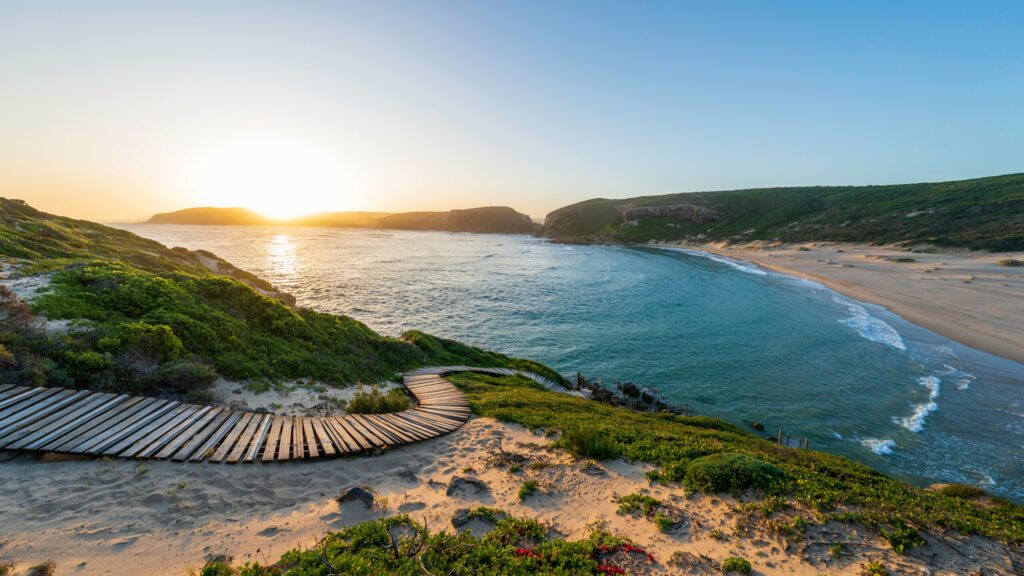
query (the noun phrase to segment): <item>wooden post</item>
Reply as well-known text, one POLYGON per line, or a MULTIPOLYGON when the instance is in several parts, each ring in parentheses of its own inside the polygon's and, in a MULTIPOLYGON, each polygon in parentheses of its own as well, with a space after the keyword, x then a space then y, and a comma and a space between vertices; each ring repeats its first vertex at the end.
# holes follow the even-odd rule
POLYGON ((781 428, 780 430, 779 428, 777 444, 782 445, 783 432, 781 428))
POLYGON ((688 416, 688 403, 684 403, 684 416, 688 416))

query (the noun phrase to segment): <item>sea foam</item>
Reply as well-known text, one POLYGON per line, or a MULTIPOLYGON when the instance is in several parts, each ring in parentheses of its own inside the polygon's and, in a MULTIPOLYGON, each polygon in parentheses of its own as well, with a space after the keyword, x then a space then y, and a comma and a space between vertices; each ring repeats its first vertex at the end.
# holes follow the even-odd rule
POLYGON ((762 276, 765 276, 769 273, 757 266, 729 258, 719 256, 702 251, 679 248, 665 247, 664 249, 680 252, 691 255, 706 258, 719 263, 725 264, 733 268, 746 273, 762 276))
POLYGON ((887 455, 891 454, 895 445, 895 441, 890 439, 865 438, 861 440, 861 444, 869 449, 874 453, 880 455, 887 455))
POLYGON ((918 379, 918 383, 929 390, 929 397, 928 402, 915 406, 914 412, 911 416, 903 418, 893 418, 894 421, 912 432, 920 432, 923 428, 927 416, 938 408, 936 401, 939 395, 941 380, 934 376, 926 376, 918 379))
POLYGON ((833 295, 833 300, 837 303, 843 305, 851 315, 839 321, 849 326, 855 330, 863 337, 871 341, 878 342, 899 350, 907 350, 906 345, 898 332, 891 326, 882 320, 871 316, 864 307, 838 295, 833 295))

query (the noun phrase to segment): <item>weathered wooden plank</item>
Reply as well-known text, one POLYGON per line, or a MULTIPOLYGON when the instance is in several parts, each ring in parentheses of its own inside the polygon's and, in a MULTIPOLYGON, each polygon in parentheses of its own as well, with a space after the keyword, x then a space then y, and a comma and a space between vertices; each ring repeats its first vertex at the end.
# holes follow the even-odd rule
POLYGON ((83 400, 73 405, 69 410, 63 411, 54 418, 48 418, 46 422, 33 426, 31 431, 19 431, 5 438, 0 444, 0 448, 11 449, 23 449, 36 440, 59 429, 88 413, 93 407, 98 406, 114 396, 109 394, 104 395, 95 394, 84 396, 83 400))
POLYGON ((228 410, 220 410, 203 429, 193 436, 189 441, 185 443, 175 452, 169 457, 173 461, 183 461, 187 460, 198 451, 198 449, 216 435, 235 412, 228 410))
POLYGON ((255 436, 259 426, 265 418, 270 416, 265 414, 256 414, 249 422, 246 428, 239 436, 235 446, 225 459, 229 463, 237 463, 245 454, 246 449, 249 445, 255 436))
POLYGON ((296 419, 290 416, 282 416, 281 441, 281 446, 280 451, 282 460, 289 460, 302 457, 302 451, 296 452, 295 445, 295 434, 292 428, 292 424, 296 419))
POLYGON ((336 455, 344 455, 352 452, 353 450, 344 440, 340 433, 330 421, 330 417, 322 417, 318 419, 322 428, 331 439, 336 451, 336 455))
MULTIPOLYGON (((30 442, 19 447, 31 450, 50 450, 63 443, 65 438, 74 437, 83 426, 88 426, 96 415, 105 413, 113 407, 128 399, 128 395, 119 395, 105 394, 106 399, 83 413, 79 417, 60 426, 30 442)), ((28 439, 24 438, 11 446, 13 447, 28 439)))
POLYGON ((0 384, 0 399, 2 399, 5 395, 7 391, 17 387, 13 384, 0 384))
POLYGON ((340 427, 355 441, 360 450, 368 450, 373 448, 374 444, 369 441, 364 435, 356 430, 349 421, 347 416, 337 417, 335 420, 340 427))
POLYGON ((422 439, 418 434, 403 428, 395 425, 390 419, 386 418, 387 414, 379 414, 374 415, 377 425, 384 427, 391 432, 393 436, 396 436, 404 442, 409 443, 415 442, 422 439))
POLYGON ((397 413, 379 415, 389 422, 395 427, 407 434, 417 436, 419 441, 433 438, 437 436, 437 432, 433 429, 422 426, 412 423, 408 420, 399 418, 397 413))
POLYGON ((218 415, 223 412, 223 408, 208 408, 206 412, 199 415, 188 426, 182 425, 181 429, 172 436, 171 433, 168 434, 171 438, 162 448, 152 456, 157 459, 166 459, 173 455, 178 449, 201 433, 210 423, 218 415))
POLYGON ((123 414, 132 412, 133 408, 146 399, 141 397, 130 397, 109 410, 98 414, 86 425, 81 426, 72 434, 70 433, 61 438, 61 443, 54 446, 51 451, 60 452, 76 452, 73 448, 77 445, 94 438, 103 432, 118 425, 123 419, 123 414))
POLYGON ((200 407, 195 405, 187 405, 187 408, 175 417, 170 419, 162 425, 158 427, 121 452, 120 457, 147 457, 153 454, 165 443, 169 440, 168 435, 173 432, 180 430, 179 426, 190 423, 200 411, 200 407))
POLYGON ((394 414, 408 424, 418 425, 419 427, 430 431, 436 436, 446 433, 450 428, 435 421, 429 420, 419 415, 415 414, 411 410, 394 414))
POLYGON ((165 414, 169 412, 180 404, 176 401, 155 400, 149 402, 138 411, 122 423, 119 429, 111 430, 100 434, 95 438, 78 445, 74 448, 82 453, 93 455, 98 454, 133 434, 138 430, 165 414))
POLYGON ((266 415, 263 419, 258 428, 251 444, 243 457, 242 461, 251 463, 256 461, 259 456, 261 448, 265 439, 272 421, 271 415, 266 415))
POLYGON ((389 441, 382 435, 366 427, 366 425, 359 419, 359 415, 350 414, 346 418, 348 424, 349 424, 359 432, 375 447, 382 448, 389 446, 389 441))
POLYGON ((268 462, 274 460, 278 450, 279 441, 283 426, 283 417, 274 415, 272 419, 271 425, 262 454, 262 462, 268 462))
POLYGON ((377 425, 365 415, 354 415, 357 422, 365 428, 369 432, 380 438, 384 446, 394 446, 406 443, 398 437, 394 435, 377 425))
POLYGON ((132 434, 124 437, 116 443, 109 445, 100 452, 102 455, 117 455, 146 438, 150 437, 151 433, 176 419, 183 413, 191 407, 189 405, 181 404, 176 404, 172 409, 162 412, 158 417, 148 420, 146 424, 140 427, 135 428, 132 434))
POLYGON ((27 388, 22 390, 17 393, 10 396, 0 402, 0 409, 5 409, 14 405, 22 401, 49 390, 43 387, 37 387, 35 388, 27 388))
POLYGON ((330 430, 334 432, 337 440, 346 447, 345 453, 352 453, 361 451, 363 448, 339 422, 339 417, 324 417, 324 424, 330 427, 330 430))
POLYGON ((220 446, 222 441, 244 415, 242 412, 231 412, 208 439, 207 439, 190 454, 185 453, 188 447, 184 448, 176 455, 171 459, 177 459, 181 456, 193 462, 198 462, 211 457, 218 446, 220 446))
POLYGON ((431 412, 421 407, 409 412, 410 416, 433 424, 447 431, 450 431, 462 426, 468 418, 456 417, 445 417, 431 412))
POLYGON ((237 422, 210 458, 211 461, 220 462, 227 456, 236 443, 239 436, 248 426, 249 423, 256 415, 252 413, 245 413, 237 422))
POLYGON ((334 444, 334 440, 331 436, 327 434, 319 417, 311 417, 310 420, 311 420, 310 424, 326 458, 336 455, 336 450, 334 444))
POLYGON ((7 419, 27 411, 33 410, 40 404, 44 405, 65 390, 61 388, 44 388, 41 392, 26 397, 19 402, 14 403, 4 410, 0 410, 0 419, 7 419))
POLYGON ((81 390, 66 390, 60 394, 50 397, 49 401, 38 404, 0 421, 0 437, 16 430, 20 430, 53 414, 62 411, 67 406, 79 400, 89 393, 81 390))
POLYGON ((311 418, 307 417, 301 418, 305 441, 306 449, 310 458, 319 458, 320 454, 315 434, 313 430, 311 418))

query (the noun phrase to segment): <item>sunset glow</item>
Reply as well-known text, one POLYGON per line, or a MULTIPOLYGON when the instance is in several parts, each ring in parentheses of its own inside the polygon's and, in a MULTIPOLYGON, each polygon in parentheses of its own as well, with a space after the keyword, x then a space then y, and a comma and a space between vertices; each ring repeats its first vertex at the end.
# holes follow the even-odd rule
POLYGON ((286 219, 334 209, 351 209, 355 207, 353 193, 344 180, 341 160, 326 150, 299 141, 262 136, 231 141, 202 152, 184 174, 181 187, 196 196, 206 199, 206 203, 212 206, 248 208, 270 218, 286 219))

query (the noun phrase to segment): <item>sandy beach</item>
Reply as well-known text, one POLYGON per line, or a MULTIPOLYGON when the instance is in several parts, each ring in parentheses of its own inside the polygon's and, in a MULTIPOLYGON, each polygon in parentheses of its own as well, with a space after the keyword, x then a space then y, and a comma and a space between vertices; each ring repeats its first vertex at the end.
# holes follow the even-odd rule
POLYGON ((1024 253, 990 253, 968 252, 919 253, 892 248, 834 243, 811 243, 800 245, 775 246, 762 244, 731 245, 717 244, 692 245, 688 247, 756 263, 767 268, 817 281, 849 297, 883 306, 907 320, 968 346, 1022 363, 1024 358, 1024 267, 1001 266, 996 262, 1006 259, 1024 260, 1024 253))
MULTIPOLYGON (((26 455, 4 454, 4 474, 0 478, 0 561, 13 562, 22 570, 40 561, 55 560, 58 574, 184 576, 211 558, 269 563, 291 548, 311 547, 327 531, 389 514, 406 513, 435 530, 489 530, 491 526, 479 520, 453 527, 458 510, 484 505, 540 520, 557 535, 584 539, 595 527, 626 536, 651 552, 657 561, 642 574, 718 574, 717 563, 734 554, 750 558, 757 574, 859 574, 863 563, 874 559, 909 573, 960 574, 980 567, 978 557, 991 569, 1011 566, 1010 550, 985 539, 929 536, 929 545, 909 556, 897 556, 876 532, 830 522, 812 526, 797 540, 788 541, 764 519, 755 519, 733 497, 687 494, 678 486, 650 485, 645 476, 650 466, 617 460, 598 464, 578 461, 564 452, 547 447, 551 440, 546 435, 479 417, 448 436, 368 457, 263 465, 185 464, 115 460, 44 460, 26 455), (672 505, 678 526, 661 533, 650 519, 617 513, 617 498, 639 491, 672 505), (348 486, 371 486, 378 494, 372 509, 357 500, 338 504, 334 498, 348 486), (525 479, 537 480, 540 491, 522 502, 517 489, 525 479), (832 542, 843 542, 849 553, 839 560, 828 557, 832 542), (458 477, 479 479, 484 489, 456 485, 458 477), (513 454, 522 467, 514 471, 497 456, 513 454)), ((795 505, 771 519, 785 522, 789 516, 808 512, 795 505)))

